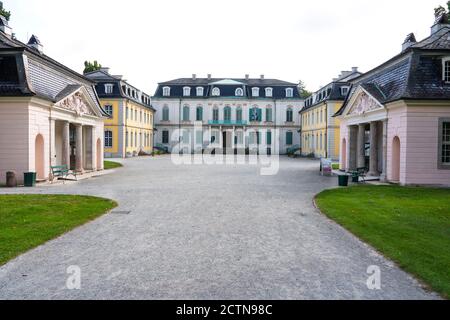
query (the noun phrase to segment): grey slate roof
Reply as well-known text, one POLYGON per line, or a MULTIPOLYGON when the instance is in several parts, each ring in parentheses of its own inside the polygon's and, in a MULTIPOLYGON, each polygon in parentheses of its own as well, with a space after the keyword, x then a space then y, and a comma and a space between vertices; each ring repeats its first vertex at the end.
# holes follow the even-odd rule
POLYGON ((417 100, 450 100, 450 85, 444 82, 442 78, 442 57, 450 57, 450 25, 444 25, 441 29, 422 41, 412 45, 401 53, 381 65, 357 78, 352 81, 352 89, 343 106, 336 114, 336 116, 341 115, 345 108, 349 100, 356 90, 360 86, 376 98, 380 103, 385 104, 393 101, 410 99, 417 100))
MULTIPOLYGON (((87 91, 94 102, 102 112, 104 116, 108 116, 101 107, 96 93, 94 87, 94 82, 42 53, 15 39, 9 37, 0 31, 0 57, 8 61, 6 67, 16 74, 11 76, 12 83, 0 77, 0 96, 36 96, 53 102, 57 102, 64 92, 70 88, 79 87, 83 86, 87 91), (23 55, 27 57, 25 62, 23 55), (18 70, 17 65, 21 66, 18 70)), ((35 37, 29 41, 40 41, 35 37)))
POLYGON ((227 97, 251 99, 265 98, 270 99, 301 99, 298 89, 297 84, 276 79, 257 79, 253 78, 249 79, 233 78, 181 78, 173 80, 159 83, 158 87, 153 97, 162 98, 167 98, 163 96, 163 88, 167 86, 171 88, 171 93, 170 98, 184 98, 182 99, 193 98, 197 99, 202 98, 212 98, 212 89, 215 87, 219 88, 221 93, 220 97, 227 97), (252 97, 252 88, 257 86, 260 90, 260 97, 252 97), (191 96, 187 97, 183 96, 183 87, 191 87, 191 96), (239 88, 245 89, 243 97, 235 97, 235 91, 239 88), (292 88, 294 93, 292 98, 286 98, 286 88, 292 88), (204 91, 204 95, 201 97, 196 96, 196 88, 203 87, 204 91), (271 97, 266 97, 266 88, 273 88, 273 93, 271 97))

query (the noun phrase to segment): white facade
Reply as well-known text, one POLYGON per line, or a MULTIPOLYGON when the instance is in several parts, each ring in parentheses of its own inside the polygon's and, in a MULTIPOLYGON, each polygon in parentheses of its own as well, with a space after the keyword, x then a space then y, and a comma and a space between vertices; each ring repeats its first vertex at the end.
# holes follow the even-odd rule
POLYGON ((154 144, 161 144, 172 150, 178 144, 190 147, 193 151, 199 144, 199 133, 194 132, 195 123, 202 125, 203 139, 202 146, 209 145, 211 141, 216 140, 214 145, 220 148, 251 148, 255 147, 265 149, 270 147, 272 153, 286 154, 287 150, 294 146, 300 146, 300 129, 301 121, 299 113, 303 104, 303 100, 242 99, 213 97, 200 99, 164 98, 156 97, 152 98, 152 105, 157 111, 155 117, 155 126, 157 130, 154 144), (251 121, 250 114, 252 109, 259 109, 261 116, 257 121, 251 121), (197 118, 197 108, 203 108, 202 117, 197 118), (216 139, 211 140, 211 135, 219 135, 216 139), (187 108, 189 108, 189 117, 185 118, 187 108), (231 111, 231 116, 227 117, 227 111, 231 111), (241 111, 242 117, 238 116, 241 111), (165 140, 168 135, 169 141, 165 140), (259 135, 259 139, 255 138, 259 135))

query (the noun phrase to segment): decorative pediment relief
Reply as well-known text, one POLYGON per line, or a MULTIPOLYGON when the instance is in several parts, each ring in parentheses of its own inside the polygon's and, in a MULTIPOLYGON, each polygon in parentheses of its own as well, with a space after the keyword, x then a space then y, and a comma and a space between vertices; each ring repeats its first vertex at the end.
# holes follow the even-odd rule
POLYGON ((81 91, 79 91, 67 97, 56 104, 56 106, 65 109, 72 111, 73 111, 80 117, 86 115, 95 115, 90 108, 85 100, 81 91))
POLYGON ((369 112, 379 109, 382 109, 383 107, 380 103, 373 98, 364 91, 361 91, 357 96, 350 109, 348 113, 346 114, 351 115, 362 115, 369 112))

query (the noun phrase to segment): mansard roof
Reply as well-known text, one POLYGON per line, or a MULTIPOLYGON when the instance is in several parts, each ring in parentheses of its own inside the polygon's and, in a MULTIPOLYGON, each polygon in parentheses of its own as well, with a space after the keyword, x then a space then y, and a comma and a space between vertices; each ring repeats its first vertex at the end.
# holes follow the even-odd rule
POLYGON ((107 71, 101 69, 96 71, 90 72, 84 75, 96 82, 95 88, 99 98, 111 99, 120 98, 132 100, 134 102, 152 110, 155 110, 151 105, 151 96, 133 86, 126 81, 122 79, 122 76, 112 75, 107 71), (125 92, 123 88, 124 86, 141 94, 136 97, 125 92), (107 94, 105 86, 107 84, 112 85, 112 92, 108 93, 107 94), (142 94, 145 98, 143 102, 142 98, 142 94))
POLYGON ((385 104, 391 102, 410 99, 417 100, 445 100, 450 99, 450 84, 444 82, 442 78, 443 72, 443 67, 442 58, 450 57, 450 25, 443 25, 439 30, 435 32, 429 37, 417 43, 413 44, 401 53, 372 70, 353 80, 352 81, 352 89, 343 106, 336 114, 337 116, 342 114, 349 100, 359 86, 363 87, 366 91, 373 95, 380 103, 385 104))
POLYGON ((171 93, 169 98, 211 98, 213 88, 220 88, 220 97, 228 97, 252 99, 264 98, 271 99, 301 99, 298 89, 297 84, 285 81, 274 79, 266 79, 260 78, 256 79, 228 78, 181 78, 173 80, 159 83, 158 87, 155 93, 154 97, 159 98, 168 98, 163 96, 163 87, 170 87, 171 93), (260 88, 260 93, 259 97, 252 97, 252 88, 260 88), (244 97, 236 97, 235 93, 238 88, 244 89, 244 97), (293 98, 286 98, 286 89, 289 88, 293 89, 293 98), (204 89, 204 93, 202 97, 198 97, 196 94, 196 89, 200 87, 204 89), (183 94, 184 87, 189 87, 191 90, 191 95, 187 97, 183 94), (272 96, 266 96, 266 88, 272 88, 272 96))
MULTIPOLYGON (((18 40, 8 36, 0 31, 0 64, 2 71, 0 77, 0 96, 36 96, 54 102, 58 101, 57 97, 67 88, 73 86, 83 86, 98 108, 102 111, 104 116, 108 116, 101 107, 96 93, 94 87, 94 82, 73 70, 42 53, 35 50, 18 40), (25 55, 28 59, 23 59, 25 55)), ((39 41, 36 36, 34 40, 39 41)))

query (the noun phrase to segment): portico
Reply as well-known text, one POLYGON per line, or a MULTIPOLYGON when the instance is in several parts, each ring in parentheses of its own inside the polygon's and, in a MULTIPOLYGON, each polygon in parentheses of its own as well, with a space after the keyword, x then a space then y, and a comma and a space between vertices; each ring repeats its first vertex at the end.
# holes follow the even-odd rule
POLYGON ((341 144, 341 153, 346 153, 341 158, 341 167, 347 171, 353 171, 361 168, 365 168, 368 176, 372 178, 386 179, 387 132, 387 112, 384 106, 380 103, 367 91, 362 88, 358 88, 348 105, 346 112, 343 116, 344 121, 341 126, 342 137, 341 144))

